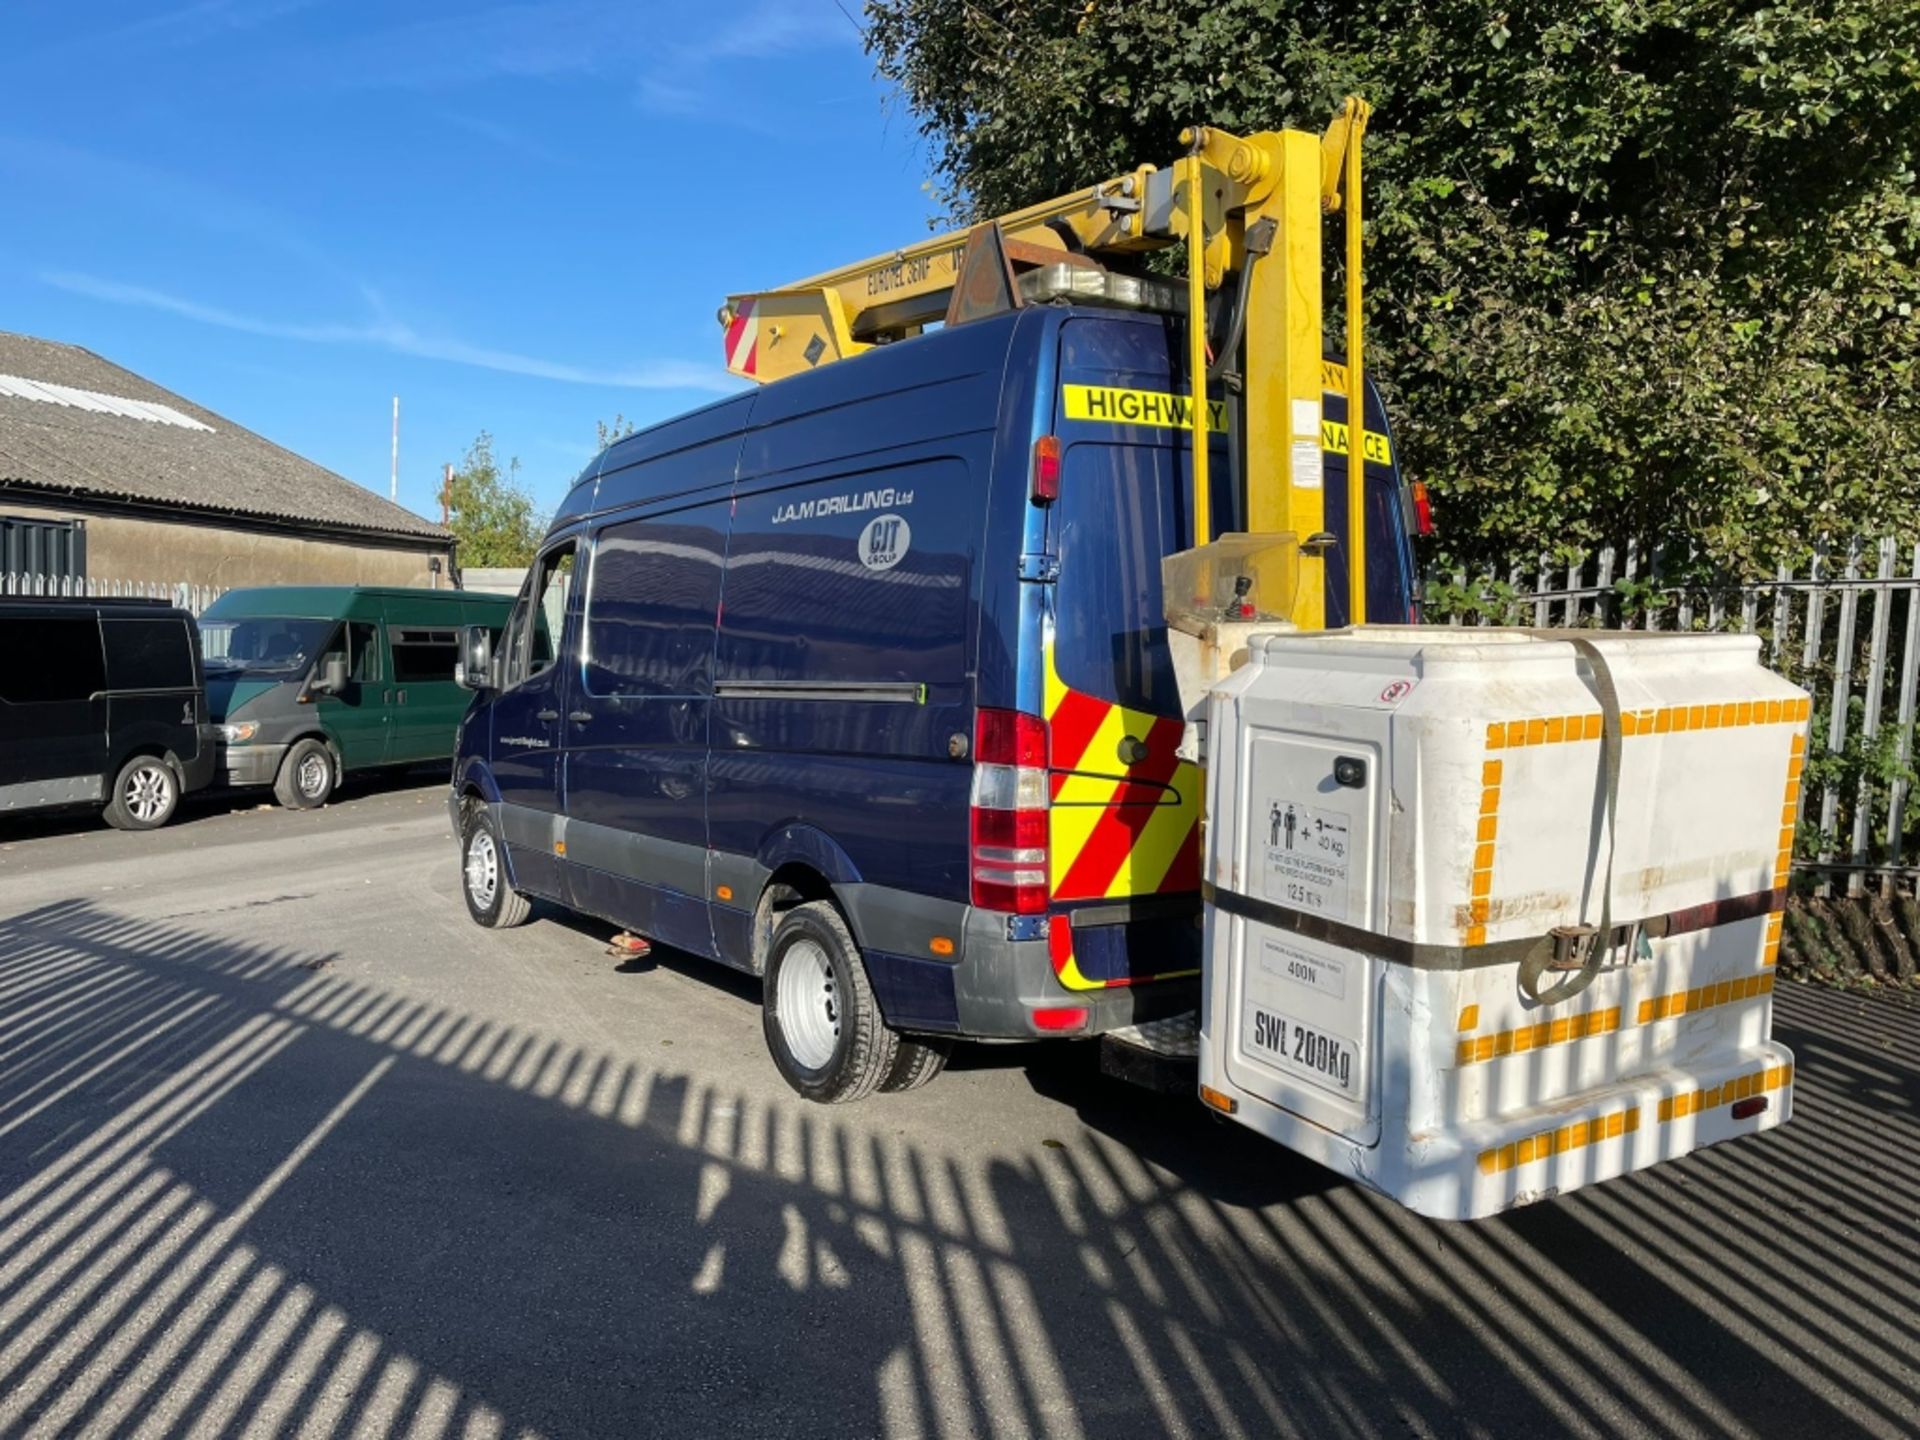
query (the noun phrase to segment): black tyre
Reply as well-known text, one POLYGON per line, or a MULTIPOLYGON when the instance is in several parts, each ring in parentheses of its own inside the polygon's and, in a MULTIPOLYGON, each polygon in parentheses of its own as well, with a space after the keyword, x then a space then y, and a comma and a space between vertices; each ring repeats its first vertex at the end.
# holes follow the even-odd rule
POLYGON ((826 902, 813 902, 790 909, 780 919, 772 937, 764 979, 763 1028, 772 1058, 783 1077, 802 1097, 822 1103, 842 1103, 864 1098, 876 1090, 893 1069, 899 1039, 884 1023, 857 947, 839 914, 826 902))
POLYGON ((137 756, 127 762, 118 773, 104 811, 106 822, 119 830, 140 831, 156 829, 166 824, 176 812, 180 794, 178 777, 164 759, 151 756, 137 756))
POLYGON ((295 742, 284 757, 274 783, 275 797, 283 807, 294 809, 318 808, 327 802, 334 790, 336 774, 332 752, 322 741, 309 737, 295 742))
POLYGON ((902 1036, 898 1039, 894 1063, 877 1088, 884 1093, 898 1093, 916 1089, 930 1082, 944 1069, 951 1052, 951 1042, 940 1039, 902 1036))
POLYGON ((461 838, 462 890, 470 916, 485 928, 510 928, 524 923, 532 911, 529 899, 511 887, 505 862, 505 849, 492 816, 482 804, 469 803, 461 838))

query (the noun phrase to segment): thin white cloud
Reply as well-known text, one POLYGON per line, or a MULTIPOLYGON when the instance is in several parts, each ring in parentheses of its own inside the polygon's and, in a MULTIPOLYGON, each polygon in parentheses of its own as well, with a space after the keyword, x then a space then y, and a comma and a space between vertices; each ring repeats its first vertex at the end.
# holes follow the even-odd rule
POLYGON ((143 287, 74 272, 52 271, 39 275, 42 282, 68 292, 107 303, 154 310, 205 325, 271 338, 326 345, 354 345, 378 348, 405 355, 558 382, 617 388, 735 393, 740 385, 719 366, 680 360, 661 360, 609 369, 580 366, 533 357, 451 338, 422 335, 400 321, 384 318, 370 324, 284 322, 223 309, 143 287))
POLYGON ((693 35, 659 45, 639 77, 634 101, 642 111, 674 117, 705 116, 719 123, 768 134, 782 133, 780 125, 748 114, 739 103, 741 91, 737 69, 728 70, 729 83, 724 87, 714 82, 712 71, 715 64, 773 59, 862 41, 859 27, 835 0, 762 0, 732 22, 700 26, 693 35))

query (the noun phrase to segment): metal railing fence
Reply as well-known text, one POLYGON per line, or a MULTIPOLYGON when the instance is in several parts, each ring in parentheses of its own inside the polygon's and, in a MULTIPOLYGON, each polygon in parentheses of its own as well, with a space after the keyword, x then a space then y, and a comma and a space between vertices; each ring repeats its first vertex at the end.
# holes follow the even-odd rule
POLYGON ((0 596, 33 596, 164 599, 198 617, 227 587, 156 581, 129 581, 75 576, 0 572, 0 596))
POLYGON ((1822 896, 1842 882, 1847 894, 1859 897, 1873 882, 1886 897, 1920 879, 1920 805, 1915 805, 1915 718, 1920 679, 1920 543, 1857 538, 1821 544, 1803 574, 1783 565, 1770 580, 1729 579, 1685 549, 1630 541, 1566 562, 1547 555, 1470 573, 1427 577, 1427 618, 1449 624, 1557 626, 1754 633, 1763 637, 1762 660, 1815 696, 1794 868, 1813 877, 1822 896))

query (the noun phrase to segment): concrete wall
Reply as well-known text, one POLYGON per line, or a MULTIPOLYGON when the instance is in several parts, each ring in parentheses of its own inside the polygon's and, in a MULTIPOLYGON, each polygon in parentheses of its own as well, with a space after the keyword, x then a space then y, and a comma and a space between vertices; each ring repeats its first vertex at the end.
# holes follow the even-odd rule
POLYGON ((506 568, 462 568, 462 588, 480 593, 517 596, 522 588, 528 572, 527 567, 506 568))
POLYGON ((230 525, 210 523, 201 517, 175 522, 104 515, 26 503, 9 496, 0 500, 0 511, 29 518, 80 519, 86 522, 87 572, 94 579, 165 582, 226 588, 276 584, 358 584, 426 587, 450 585, 445 544, 426 540, 399 546, 318 539, 251 529, 238 518, 230 525), (441 560, 441 574, 434 577, 430 563, 435 556, 441 560))

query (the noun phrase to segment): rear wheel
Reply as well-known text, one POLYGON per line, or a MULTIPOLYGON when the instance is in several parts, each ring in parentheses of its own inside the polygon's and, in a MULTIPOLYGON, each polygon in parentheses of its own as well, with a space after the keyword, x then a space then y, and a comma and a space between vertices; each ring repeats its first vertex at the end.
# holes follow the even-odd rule
POLYGON ((335 770, 332 753, 321 740, 308 737, 295 742, 284 757, 274 784, 275 796, 284 807, 295 809, 318 808, 327 802, 335 786, 335 770))
POLYGON ((490 813, 482 804, 469 803, 462 838, 462 888, 469 913, 476 923, 488 928, 510 928, 524 923, 532 911, 529 900, 510 886, 504 861, 504 847, 490 813))
POLYGON ((773 933, 764 980, 763 1029, 775 1064, 791 1087, 805 1098, 823 1103, 842 1103, 868 1097, 892 1073, 900 1038, 884 1024, 857 947, 838 913, 826 902, 811 902, 785 912, 773 933))
POLYGON ((177 777, 163 759, 141 755, 129 760, 119 773, 104 813, 105 820, 116 829, 135 831, 156 829, 166 824, 176 810, 180 793, 177 777))
POLYGON ((898 1039, 894 1063, 877 1088, 884 1093, 898 1093, 916 1089, 930 1082, 944 1069, 951 1052, 951 1042, 945 1040, 903 1036, 898 1039))

